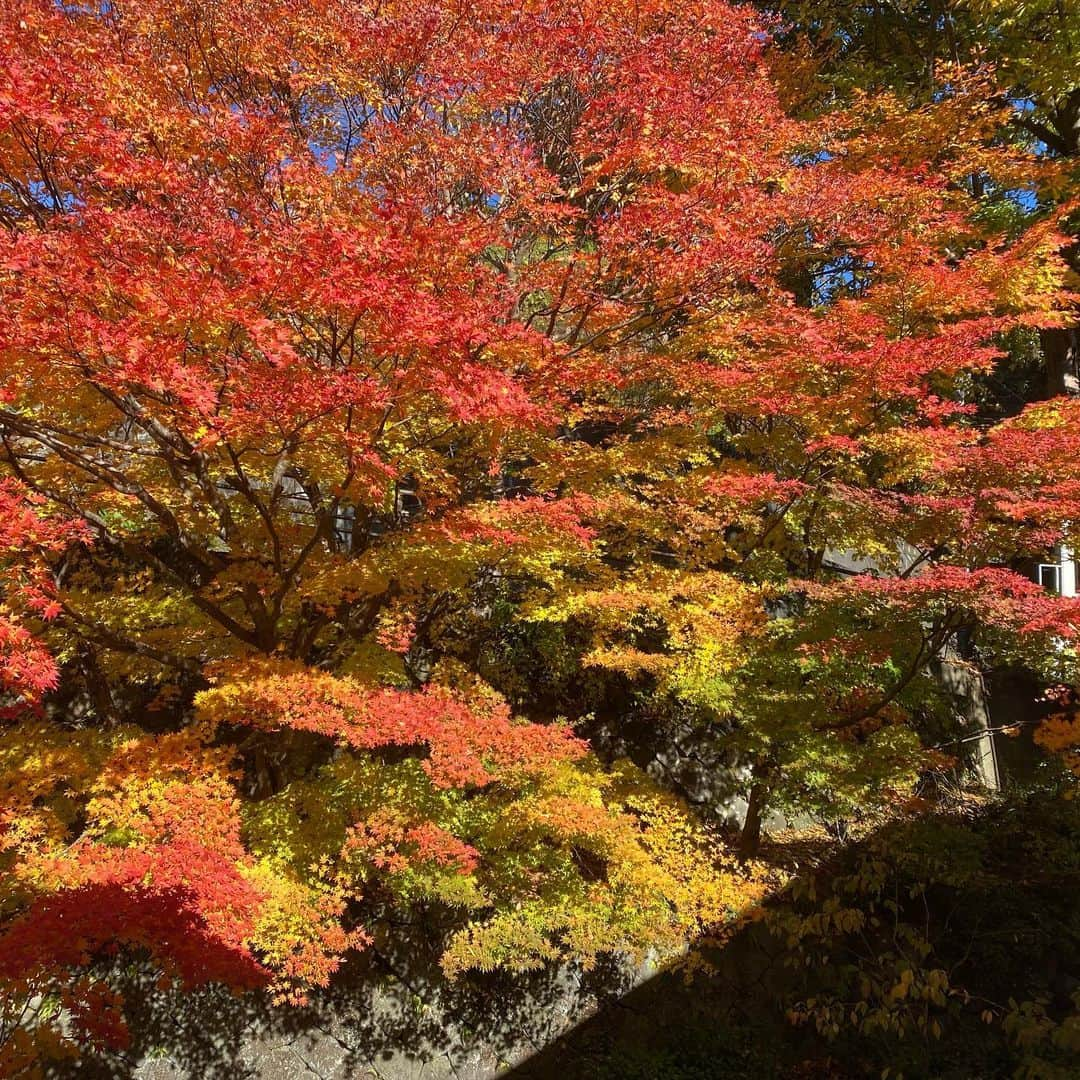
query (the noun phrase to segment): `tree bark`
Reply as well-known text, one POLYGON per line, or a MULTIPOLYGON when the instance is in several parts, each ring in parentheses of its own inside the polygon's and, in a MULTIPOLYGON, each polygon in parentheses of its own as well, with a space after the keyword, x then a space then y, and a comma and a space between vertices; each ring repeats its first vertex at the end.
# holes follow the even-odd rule
MULTIPOLYGON (((760 848, 762 820, 767 791, 764 782, 756 779, 750 789, 746 814, 740 837, 738 854, 741 861, 746 861, 756 857, 760 848)), ((754 769, 755 776, 759 770, 754 769)))
POLYGON ((1046 364, 1044 389, 1046 398, 1049 398, 1076 391, 1080 365, 1080 332, 1075 328, 1051 328, 1040 331, 1040 341, 1046 364))

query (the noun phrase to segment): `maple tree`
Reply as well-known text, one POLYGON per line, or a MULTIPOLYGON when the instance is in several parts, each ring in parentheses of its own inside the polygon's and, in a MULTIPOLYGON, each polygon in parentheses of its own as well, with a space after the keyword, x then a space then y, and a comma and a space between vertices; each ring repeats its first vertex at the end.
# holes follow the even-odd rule
MULTIPOLYGON (((1078 14, 1072 6, 1041 2, 1008 4, 993 0, 966 0, 896 5, 835 3, 807 5, 795 0, 761 6, 781 19, 786 42, 796 57, 788 77, 788 92, 801 110, 813 113, 887 88, 901 109, 949 99, 972 115, 982 114, 996 143, 1021 147, 1050 168, 1020 170, 1009 178, 973 158, 969 176, 958 179, 980 203, 979 216, 1005 223, 1017 235, 1056 215, 1070 240, 1061 250, 1076 282, 1078 252, 1075 196, 1080 158, 1080 70, 1077 66, 1078 14)), ((1080 343, 1074 318, 1061 325, 1006 335, 993 369, 972 384, 980 415, 988 419, 1017 413, 1025 403, 1059 395, 1076 377, 1080 343)), ((1026 471, 1044 484, 1069 446, 1060 401, 1042 410, 1031 409, 1022 424, 1045 426, 1036 459, 1030 459, 1026 471)), ((1035 734, 1037 744, 1062 755, 1071 768, 1076 737, 1071 712, 1056 712, 1035 734)), ((1068 492, 1065 474, 1057 474, 1064 484, 1026 505, 1031 521, 1046 524, 1044 551, 1049 551, 1060 537, 1057 499, 1068 492)), ((994 436, 999 448, 990 454, 1003 466, 1014 454, 1031 452, 1009 445, 1008 424, 994 436)), ((1072 692, 1063 687, 1056 694, 1070 711, 1072 692)), ((1018 512, 1023 495, 1010 495, 1018 512)))
MULTIPOLYGON (((1006 3, 999 0, 912 0, 899 3, 803 2, 799 0, 762 0, 759 6, 780 21, 788 55, 787 89, 794 108, 811 115, 866 93, 889 89, 902 103, 920 105, 947 97, 966 101, 968 110, 999 116, 997 141, 1017 144, 1065 165, 1056 184, 1030 183, 1032 177, 1014 176, 1015 187, 1004 181, 999 172, 976 167, 965 181, 982 204, 981 215, 992 215, 1020 231, 1047 209, 1074 201, 1080 152, 1080 70, 1077 59, 1080 22, 1074 5, 1045 2, 1006 3), (981 76, 960 99, 955 96, 957 73, 980 70, 981 76)), ((1075 375, 1080 343, 1075 326, 1044 328, 1037 334, 1017 335, 981 388, 983 404, 1012 413, 1025 401, 1058 394, 1066 374, 1075 375)), ((1075 273, 1080 267, 1075 240, 1065 252, 1075 273)), ((1078 230, 1074 212, 1067 231, 1075 238, 1078 230)))
MULTIPOLYGON (((576 3, 136 0, 76 5, 17 0, 0 13, 0 393, 3 685, 12 707, 0 735, 4 929, 0 970, 20 1001, 60 1000, 91 1041, 123 1038, 108 984, 88 977, 94 958, 135 947, 184 985, 219 980, 297 1000, 377 931, 381 911, 423 902, 446 913, 444 967, 449 974, 675 946, 759 898, 765 887, 686 806, 630 763, 604 761, 586 742, 617 702, 655 719, 687 714, 745 768, 747 857, 769 805, 847 816, 895 798, 942 761, 925 737, 934 659, 961 633, 1064 679, 1080 614, 1006 567, 1076 531, 1080 479, 1075 403, 1054 400, 986 430, 972 422, 971 383, 994 364, 1004 336, 1066 324, 1070 297, 1059 221, 1048 216, 1020 233, 990 214, 965 179, 976 169, 1009 183, 1060 184, 1060 169, 1000 140, 1001 112, 967 109, 972 76, 915 110, 887 93, 809 120, 795 117, 765 23, 726 2, 576 3), (844 549, 875 561, 877 572, 837 578, 827 556, 844 549)), ((31 1055, 25 1025, 15 1021, 8 1054, 31 1055)), ((64 1040, 45 1024, 39 1049, 64 1040)))

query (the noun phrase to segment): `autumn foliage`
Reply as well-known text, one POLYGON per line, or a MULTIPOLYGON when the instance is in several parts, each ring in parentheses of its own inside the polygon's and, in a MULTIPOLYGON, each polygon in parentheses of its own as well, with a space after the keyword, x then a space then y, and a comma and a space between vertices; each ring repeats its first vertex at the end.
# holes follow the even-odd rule
MULTIPOLYGON (((1035 216, 1022 231, 983 213, 971 176, 1058 190, 1060 170, 999 139, 1003 113, 965 106, 987 74, 954 73, 954 95, 912 110, 885 94, 801 120, 765 21, 721 0, 368 3, 357 0, 127 0, 78 4, 10 0, 0 14, 0 677, 6 707, 0 733, 0 974, 21 1001, 55 996, 88 1043, 124 1038, 102 960, 132 950, 186 986, 215 980, 297 1001, 410 906, 438 911, 447 974, 669 949, 735 916, 765 890, 756 868, 735 863, 722 836, 636 766, 593 752, 624 711, 659 726, 677 715, 724 746, 755 817, 769 805, 851 817, 897 800, 943 760, 926 735, 934 659, 961 640, 1062 681, 1080 624, 1077 604, 1046 595, 1013 568, 1068 538, 1080 520, 1080 405, 1058 398, 1002 420, 979 415, 975 390, 1016 338, 1067 322, 1072 302, 1058 214, 1035 216), (863 559, 864 573, 837 574, 835 552, 863 559)), ((7 1015, 9 1064, 64 1049, 59 1027, 35 1034, 7 1015)))

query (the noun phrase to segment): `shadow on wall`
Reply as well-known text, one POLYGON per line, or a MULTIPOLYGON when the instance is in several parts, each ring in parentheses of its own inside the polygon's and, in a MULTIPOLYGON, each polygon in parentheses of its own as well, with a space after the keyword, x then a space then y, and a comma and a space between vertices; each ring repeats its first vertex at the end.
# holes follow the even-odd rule
POLYGON ((273 1007, 259 994, 234 996, 219 987, 187 994, 156 989, 152 974, 133 966, 126 974, 125 994, 134 1043, 125 1055, 81 1063, 67 1074, 91 1080, 136 1077, 140 1080, 189 1080, 245 1078, 264 1080, 375 1078, 390 1080, 479 1080, 504 1074, 510 1067, 535 1055, 603 1003, 615 1001, 656 969, 636 969, 614 962, 589 973, 558 969, 530 976, 480 975, 450 983, 442 976, 434 953, 392 954, 384 943, 377 944, 350 959, 328 990, 314 997, 308 1007, 273 1007))
MULTIPOLYGON (((794 880, 787 896, 766 905, 781 916, 772 928, 755 920, 722 947, 702 946, 700 953, 711 969, 689 981, 678 971, 663 972, 596 1014, 508 1073, 507 1080, 863 1080, 902 1076, 906 1080, 1002 1080, 1020 1076, 1053 1080, 1080 1077, 1080 911, 1080 808, 1067 789, 1046 789, 969 809, 887 826, 794 880), (798 1027, 788 1022, 788 1009, 837 1026, 826 1038, 812 1020, 798 1027), (937 973, 945 974, 947 993, 928 995, 937 973)), ((772 854, 800 858, 797 849, 772 854)))
MULTIPOLYGON (((526 977, 495 974, 445 981, 426 923, 400 925, 344 966, 330 988, 303 1008, 273 1008, 259 994, 237 997, 217 988, 191 994, 158 990, 151 975, 134 965, 124 973, 134 1042, 128 1053, 52 1074, 98 1080, 136 1076, 140 1080, 302 1080, 487 1080, 496 1076, 524 1080, 697 1080, 744 1077, 813 1080, 876 1077, 892 1058, 885 1039, 826 1042, 810 1026, 794 1028, 785 1019, 786 1002, 819 993, 821 984, 846 975, 791 966, 791 945, 755 922, 720 946, 699 947, 710 969, 688 982, 682 972, 612 963, 588 973, 563 968, 526 977)), ((940 950, 975 972, 1002 1000, 1027 993, 1028 974, 1064 1001, 1080 984, 1080 918, 1070 897, 1080 894, 1080 809, 1074 831, 1006 807, 998 815, 937 834, 931 818, 915 844, 907 836, 894 847, 956 854, 978 847, 994 870, 937 896, 940 950), (1034 855, 1023 845, 1054 835, 1060 848, 1034 855), (1053 905, 1055 895, 1066 905, 1063 915, 1053 905)), ((958 1080, 1011 1076, 1014 1068, 998 1036, 965 1021, 958 1036, 915 1049, 903 1076, 958 1080)), ((1025 683, 1005 677, 992 687, 993 726, 1031 720, 1037 707, 1025 683)), ((1000 740, 1006 771, 1028 781, 1040 773, 1024 733, 1016 740, 1000 740)), ((791 868, 817 864, 813 848, 773 845, 772 857, 791 868)), ((833 866, 813 874, 823 896, 833 866)))
POLYGON ((789 1049, 814 1042, 790 1028, 771 1004, 778 999, 784 968, 774 939, 752 931, 712 954, 715 972, 688 984, 679 973, 613 963, 589 973, 562 969, 530 977, 480 976, 449 985, 428 958, 361 954, 344 968, 332 988, 304 1008, 272 1008, 258 994, 235 997, 218 988, 187 995, 156 990, 149 974, 132 969, 128 974, 127 999, 135 1041, 127 1055, 87 1062, 61 1075, 98 1080, 137 1077, 141 1080, 316 1080, 488 1080, 495 1077, 617 1080, 776 1075, 777 1046, 789 1049))
MULTIPOLYGON (((1080 804, 1046 793, 990 805, 978 813, 939 815, 886 827, 819 865, 820 841, 773 845, 773 859, 816 868, 795 877, 799 885, 815 884, 817 899, 784 900, 781 913, 816 916, 837 896, 843 908, 871 910, 867 893, 849 888, 868 858, 888 865, 877 900, 878 928, 826 934, 800 946, 756 920, 721 945, 700 943, 695 957, 709 964, 689 982, 682 971, 611 966, 588 974, 564 970, 525 978, 482 976, 447 985, 430 955, 391 956, 377 947, 347 966, 331 988, 305 1009, 272 1009, 256 997, 233 998, 217 990, 184 997, 157 991, 135 971, 128 973, 136 1043, 126 1057, 80 1064, 63 1075, 91 1078, 306 1080, 490 1080, 877 1080, 886 1068, 911 1080, 1002 1080, 1031 1065, 1028 1049, 1005 1036, 1001 1022, 1008 1000, 1042 1000, 1050 1018, 1068 1017, 1080 978, 1080 804), (944 1028, 940 1037, 912 1028, 902 1040, 886 1030, 862 1031, 842 1019, 834 1040, 823 1038, 812 1023, 792 1027, 785 1009, 833 994, 845 1001, 857 1000, 861 974, 878 980, 878 999, 914 1017, 924 1010, 916 995, 896 1001, 889 990, 909 951, 912 966, 948 970, 954 992, 924 1011, 944 1028), (908 932, 927 937, 929 952, 921 962, 908 932), (896 896, 899 910, 895 923, 882 901, 896 896), (988 1003, 997 1003, 992 1025, 980 1018, 988 1003)), ((1056 1069, 1022 1075, 1080 1077, 1080 1057, 1058 1058, 1056 1069)))

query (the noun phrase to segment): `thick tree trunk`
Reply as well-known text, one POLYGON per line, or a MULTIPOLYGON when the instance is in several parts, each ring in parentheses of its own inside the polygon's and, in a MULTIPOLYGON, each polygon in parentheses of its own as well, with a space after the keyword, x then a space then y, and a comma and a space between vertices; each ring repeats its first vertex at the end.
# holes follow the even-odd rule
POLYGON ((766 785, 757 779, 752 785, 749 794, 746 815, 741 833, 738 853, 740 860, 746 861, 757 856, 760 847, 762 822, 766 793, 766 785))
MULTIPOLYGON (((1075 327, 1064 329, 1048 329, 1040 332, 1041 345, 1046 364, 1045 395, 1051 397, 1080 390, 1080 332, 1075 327)), ((1045 123, 1031 129, 1044 140, 1054 156, 1062 158, 1075 158, 1080 155, 1080 88, 1076 88, 1054 106, 1049 108, 1045 123)), ((1065 257, 1074 271, 1080 273, 1080 246, 1073 244, 1065 253, 1065 257)))
POLYGON ((1047 398, 1067 393, 1076 393, 1080 388, 1080 332, 1075 328, 1054 328, 1040 331, 1040 339, 1046 365, 1044 393, 1047 398))
POLYGON ((84 643, 78 648, 78 660, 83 676, 89 699, 100 723, 107 728, 112 728, 121 721, 109 684, 98 662, 97 653, 91 645, 84 643))

